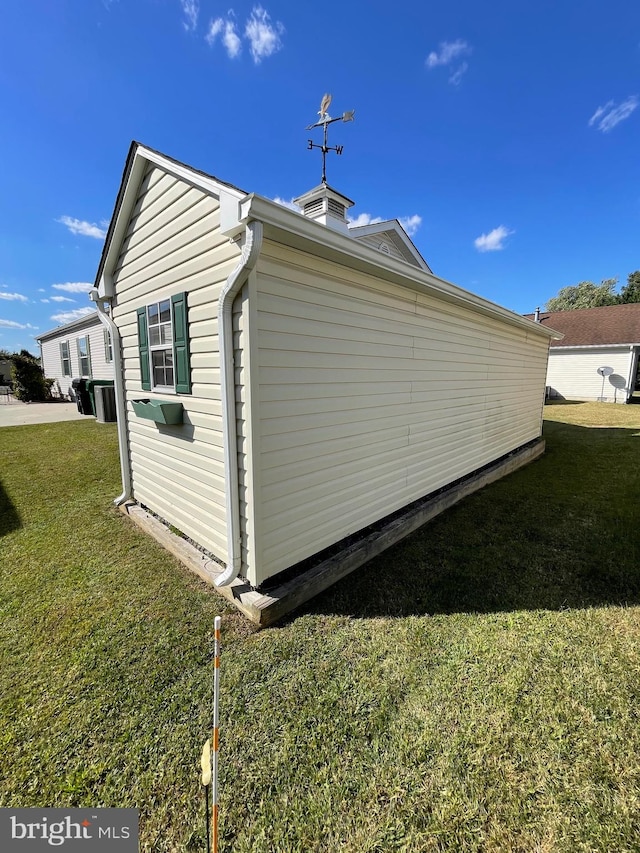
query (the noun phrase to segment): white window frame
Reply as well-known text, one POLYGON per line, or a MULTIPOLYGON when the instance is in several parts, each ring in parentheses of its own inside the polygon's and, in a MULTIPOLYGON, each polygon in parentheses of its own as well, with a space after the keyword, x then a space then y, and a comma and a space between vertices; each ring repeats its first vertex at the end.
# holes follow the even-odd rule
POLYGON ((70 350, 69 340, 65 340, 60 342, 61 365, 62 369, 62 377, 72 377, 72 372, 70 350), (64 349, 66 346, 66 358, 64 355, 64 349), (65 362, 66 364, 66 370, 65 367, 65 362))
POLYGON ((81 377, 91 378, 91 367, 90 344, 89 335, 84 335, 76 339, 78 359, 78 363, 79 373, 81 377), (81 350, 81 342, 86 342, 86 355, 82 355, 81 350), (87 371, 83 371, 83 360, 86 360, 87 371))
POLYGON ((149 362, 151 385, 152 390, 167 393, 175 393, 174 335, 173 330, 173 310, 170 298, 146 305, 147 323, 147 333, 149 345, 149 362), (164 378, 167 379, 166 372, 170 370, 173 381, 170 383, 156 382, 156 370, 165 372, 164 378), (165 366, 154 366, 154 353, 164 353, 165 366), (168 308, 169 318, 160 322, 160 318, 168 308), (156 337, 156 343, 152 343, 152 337, 156 337), (165 363, 168 355, 170 364, 165 363), (158 335, 154 335, 154 330, 158 330, 158 335))

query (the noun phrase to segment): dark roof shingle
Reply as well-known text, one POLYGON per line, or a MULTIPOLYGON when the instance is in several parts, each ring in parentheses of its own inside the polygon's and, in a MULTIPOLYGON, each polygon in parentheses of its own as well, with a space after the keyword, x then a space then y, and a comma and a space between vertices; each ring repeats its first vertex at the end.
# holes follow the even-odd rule
MULTIPOLYGON (((584 346, 591 346, 615 344, 640 344, 640 303, 551 312, 540 312, 540 323, 565 335, 561 341, 551 340, 551 347, 584 346)), ((535 314, 524 314, 529 319, 535 319, 535 314)))

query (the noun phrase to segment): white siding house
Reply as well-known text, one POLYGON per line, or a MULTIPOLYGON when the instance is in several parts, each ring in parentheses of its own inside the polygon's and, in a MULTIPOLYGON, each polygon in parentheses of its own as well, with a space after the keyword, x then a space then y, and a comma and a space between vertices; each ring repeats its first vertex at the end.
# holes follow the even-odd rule
POLYGON ((52 389, 52 396, 74 399, 73 380, 83 378, 102 380, 114 379, 113 349, 108 330, 102 325, 97 311, 45 333, 37 338, 41 352, 41 364, 46 378, 55 379, 52 389))
POLYGON ((561 399, 627 403, 638 386, 638 371, 640 348, 640 304, 626 304, 594 308, 542 313, 538 314, 539 322, 562 333, 564 338, 551 342, 546 382, 548 397, 561 399))
POLYGON ((555 332, 435 277, 396 221, 349 231, 338 192, 322 185, 301 199, 314 210, 313 219, 236 188, 135 143, 130 152, 93 292, 103 324, 113 330, 123 487, 119 502, 133 500, 178 529, 226 566, 221 585, 238 575, 254 588, 403 507, 539 439, 549 343, 555 332))

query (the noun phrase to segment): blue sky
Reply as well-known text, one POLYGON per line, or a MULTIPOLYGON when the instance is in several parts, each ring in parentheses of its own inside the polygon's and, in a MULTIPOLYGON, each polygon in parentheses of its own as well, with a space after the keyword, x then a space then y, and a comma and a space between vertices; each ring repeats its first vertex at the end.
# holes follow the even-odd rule
POLYGON ((319 183, 320 154, 308 151, 306 126, 314 121, 324 92, 332 93, 331 116, 355 108, 355 122, 332 124, 329 143, 345 145, 342 157, 328 155, 327 181, 357 203, 350 213, 362 224, 377 218, 400 218, 435 274, 518 312, 531 311, 565 286, 587 279, 620 278, 640 267, 640 3, 623 0, 557 0, 388 4, 376 0, 231 2, 203 0, 3 0, 0 19, 0 348, 37 350, 34 337, 89 308, 86 293, 94 277, 130 141, 134 139, 251 192, 288 201, 319 183))

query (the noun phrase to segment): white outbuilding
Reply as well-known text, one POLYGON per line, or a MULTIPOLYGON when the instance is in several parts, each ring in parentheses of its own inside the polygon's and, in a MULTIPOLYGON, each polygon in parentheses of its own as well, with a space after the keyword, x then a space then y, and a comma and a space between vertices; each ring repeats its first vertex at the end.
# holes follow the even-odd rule
MULTIPOLYGON (((134 142, 127 161, 92 295, 113 338, 123 490, 117 501, 170 524, 199 547, 217 587, 234 590, 235 603, 251 615, 250 597, 265 593, 255 612, 283 594, 273 592, 286 569, 288 579, 331 547, 334 561, 342 544, 394 514, 468 482, 490 468, 500 475, 542 452, 542 413, 549 343, 555 332, 435 276, 396 220, 350 229, 345 215, 351 200, 324 183, 299 198, 301 213, 240 189, 134 142)), ((321 582, 302 573, 288 603, 273 610, 278 616, 339 576, 321 582)))

